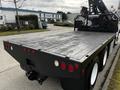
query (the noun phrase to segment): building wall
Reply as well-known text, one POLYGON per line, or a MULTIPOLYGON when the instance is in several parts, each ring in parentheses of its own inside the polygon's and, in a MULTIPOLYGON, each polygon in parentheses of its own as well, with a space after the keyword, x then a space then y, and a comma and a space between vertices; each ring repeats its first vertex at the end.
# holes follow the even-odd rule
POLYGON ((2 14, 0 14, 0 25, 5 25, 5 16, 2 14))
MULTIPOLYGON (((5 11, 1 10, 3 11, 1 12, 4 17, 4 19, 5 21, 3 22, 7 23, 16 23, 16 17, 15 19, 16 16, 16 12, 14 11, 5 11)), ((40 18, 39 13, 31 12, 25 12, 19 11, 19 15, 37 15, 38 17, 39 28, 43 27, 41 26, 41 22, 40 18)), ((0 21, 2 22, 4 21, 0 21)))
POLYGON ((48 19, 55 20, 53 21, 60 20, 61 22, 62 18, 62 15, 61 14, 53 13, 41 12, 40 14, 41 20, 49 21, 48 20, 48 19))
MULTIPOLYGON (((14 11, 2 11, 2 13, 5 17, 6 21, 6 23, 15 23, 16 22, 15 15, 16 17, 16 12, 14 11)), ((37 15, 39 18, 39 13, 26 12, 19 11, 19 15, 37 15)))
POLYGON ((34 15, 38 16, 38 20, 39 28, 42 28, 42 26, 40 18, 39 12, 34 13, 36 12, 25 12, 19 11, 19 15, 34 15))
POLYGON ((2 13, 5 18, 5 23, 15 23, 15 13, 12 11, 2 11, 2 13))
MULTIPOLYGON (((45 20, 48 21, 48 19, 51 19, 55 21, 58 19, 61 21, 62 21, 62 15, 60 14, 49 12, 35 11, 30 10, 18 9, 19 15, 37 15, 38 17, 39 27, 41 27, 41 20, 45 20)), ((15 8, 6 8, 2 7, 4 8, 0 8, 1 12, 0 11, 0 15, 3 15, 5 19, 5 21, 4 19, 5 23, 16 23, 16 18, 15 20, 16 12, 15 8)), ((0 22, 2 22, 1 20, 0 22)))

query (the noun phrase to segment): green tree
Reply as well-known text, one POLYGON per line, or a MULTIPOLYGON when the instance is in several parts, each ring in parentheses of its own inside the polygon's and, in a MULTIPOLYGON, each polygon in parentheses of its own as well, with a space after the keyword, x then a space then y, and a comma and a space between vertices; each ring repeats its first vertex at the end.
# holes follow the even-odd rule
POLYGON ((73 14, 71 12, 67 12, 67 14, 73 14))
POLYGON ((62 20, 64 21, 68 19, 67 16, 67 14, 65 12, 59 11, 56 13, 62 14, 62 20))

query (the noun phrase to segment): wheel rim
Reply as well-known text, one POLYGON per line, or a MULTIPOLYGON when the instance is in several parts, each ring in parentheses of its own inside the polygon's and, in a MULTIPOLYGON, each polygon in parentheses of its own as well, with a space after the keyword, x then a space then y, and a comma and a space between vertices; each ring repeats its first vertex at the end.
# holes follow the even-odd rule
POLYGON ((103 60, 103 65, 104 67, 107 61, 107 55, 108 53, 106 49, 103 60))
POLYGON ((97 78, 98 72, 98 64, 97 63, 95 64, 94 65, 91 76, 91 82, 90 83, 92 87, 94 85, 97 78))

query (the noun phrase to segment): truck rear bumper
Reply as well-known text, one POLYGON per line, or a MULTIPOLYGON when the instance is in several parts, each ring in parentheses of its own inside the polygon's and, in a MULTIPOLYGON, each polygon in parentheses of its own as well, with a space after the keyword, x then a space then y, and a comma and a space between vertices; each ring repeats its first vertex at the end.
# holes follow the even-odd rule
POLYGON ((84 76, 84 69, 82 69, 82 67, 81 63, 70 60, 68 59, 70 58, 65 58, 54 55, 38 50, 33 50, 35 49, 25 47, 21 45, 18 45, 4 41, 4 49, 20 63, 21 68, 27 72, 33 71, 37 72, 40 76, 46 76, 62 78, 79 78, 83 76, 84 76))

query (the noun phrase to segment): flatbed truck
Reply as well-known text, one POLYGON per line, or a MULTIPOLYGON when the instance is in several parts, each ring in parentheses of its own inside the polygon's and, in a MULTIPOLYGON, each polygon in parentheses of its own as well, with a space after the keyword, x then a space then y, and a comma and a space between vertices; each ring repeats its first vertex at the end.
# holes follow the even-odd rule
POLYGON ((81 16, 79 16, 75 18, 75 22, 74 31, 72 32, 68 32, 60 34, 53 35, 49 35, 45 37, 41 37, 37 36, 30 39, 29 38, 11 39, 8 40, 3 42, 5 50, 19 62, 21 67, 25 72, 26 70, 26 76, 27 76, 29 80, 37 80, 41 85, 47 78, 48 77, 54 77, 59 79, 62 87, 65 90, 88 90, 93 88, 97 79, 99 72, 103 70, 107 62, 107 60, 110 54, 114 48, 117 42, 119 33, 118 26, 118 20, 116 16, 114 14, 108 13, 106 8, 102 0, 89 0, 89 11, 87 11, 86 7, 83 7, 82 11, 81 12, 81 16), (84 17, 85 21, 80 20, 79 17, 84 17), (98 8, 102 13, 98 14, 97 12, 98 8), (91 21, 92 24, 87 24, 91 21), (98 20, 102 20, 99 23, 98 20))

